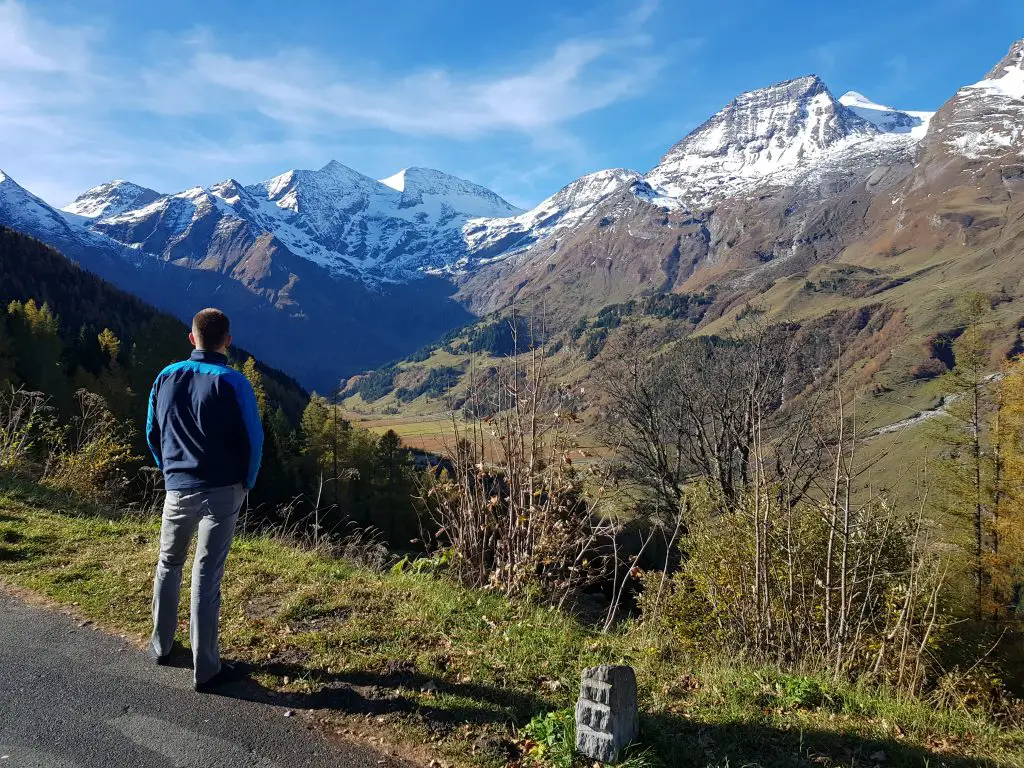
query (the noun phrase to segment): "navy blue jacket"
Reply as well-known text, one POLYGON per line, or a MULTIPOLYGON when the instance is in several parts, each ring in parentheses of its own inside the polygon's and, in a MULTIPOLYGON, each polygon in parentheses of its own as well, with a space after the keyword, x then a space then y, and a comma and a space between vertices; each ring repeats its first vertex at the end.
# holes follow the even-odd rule
POLYGON ((215 352, 195 350, 189 360, 170 365, 157 376, 150 395, 147 425, 147 440, 157 464, 164 474, 166 490, 208 489, 241 483, 247 488, 253 488, 260 465, 264 436, 256 399, 251 385, 244 375, 228 366, 226 356, 215 352))

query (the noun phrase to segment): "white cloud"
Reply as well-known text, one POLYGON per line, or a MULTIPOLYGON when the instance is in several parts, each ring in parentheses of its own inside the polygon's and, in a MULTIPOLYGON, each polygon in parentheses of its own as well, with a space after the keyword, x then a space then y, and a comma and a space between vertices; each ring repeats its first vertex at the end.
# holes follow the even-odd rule
POLYGON ((661 4, 661 0, 641 0, 631 12, 627 15, 627 22, 635 26, 643 26, 658 10, 661 4))
POLYGON ((241 56, 218 45, 214 31, 197 30, 174 41, 161 40, 145 63, 117 59, 115 42, 102 28, 62 26, 44 20, 15 0, 0 1, 0 166, 45 198, 62 203, 88 185, 112 176, 176 177, 186 170, 208 172, 211 157, 217 168, 234 166, 232 175, 245 175, 245 164, 323 157, 323 148, 343 145, 352 134, 372 129, 412 138, 470 141, 509 132, 527 136, 534 147, 579 147, 567 126, 573 119, 641 93, 663 64, 642 28, 659 4, 648 0, 612 23, 614 34, 580 36, 533 55, 533 60, 486 73, 417 68, 397 76, 369 75, 365 66, 336 61, 308 49, 285 49, 258 56, 241 56))
POLYGON ((184 72, 180 66, 144 73, 147 89, 145 101, 154 110, 178 114, 222 113, 226 110, 258 112, 278 122, 298 128, 330 131, 358 127, 375 127, 412 135, 428 135, 461 139, 509 129, 530 133, 553 127, 639 92, 660 67, 661 61, 647 50, 648 42, 636 35, 618 39, 576 39, 561 43, 543 59, 518 71, 485 77, 460 75, 443 69, 418 70, 399 77, 372 79, 345 72, 324 58, 305 50, 282 51, 269 57, 239 57, 215 49, 206 38, 195 43, 184 72))
POLYGON ((21 4, 8 0, 0 4, 0 72, 19 71, 43 73, 71 72, 84 70, 88 64, 88 48, 94 33, 90 28, 62 28, 31 17, 21 4))

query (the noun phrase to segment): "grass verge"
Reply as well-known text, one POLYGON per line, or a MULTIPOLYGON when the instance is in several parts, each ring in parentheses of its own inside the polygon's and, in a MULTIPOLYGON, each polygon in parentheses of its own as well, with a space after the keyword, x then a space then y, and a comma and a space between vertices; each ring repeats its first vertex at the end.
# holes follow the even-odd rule
MULTIPOLYGON (((223 588, 222 642, 225 654, 254 664, 259 700, 312 711, 325 728, 373 739, 421 758, 490 765, 529 760, 513 748, 527 736, 521 731, 535 716, 572 706, 581 668, 598 663, 629 663, 637 669, 643 709, 642 735, 648 761, 669 766, 796 765, 819 766, 1024 766, 1024 735, 999 727, 981 713, 937 707, 882 691, 763 669, 697 665, 679 653, 674 642, 636 625, 603 635, 556 611, 462 588, 438 578, 410 573, 376 573, 266 537, 239 537, 231 554, 223 588)), ((158 542, 158 521, 108 515, 33 486, 0 479, 0 579, 69 606, 101 627, 142 638, 148 633, 151 578, 158 542)))

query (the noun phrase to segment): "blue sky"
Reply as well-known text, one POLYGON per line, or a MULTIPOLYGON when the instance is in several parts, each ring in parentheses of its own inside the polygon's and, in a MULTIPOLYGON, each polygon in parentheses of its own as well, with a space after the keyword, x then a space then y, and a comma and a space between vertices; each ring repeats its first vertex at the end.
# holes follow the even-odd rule
POLYGON ((822 75, 837 96, 853 88, 882 103, 906 109, 937 109, 959 86, 979 80, 1024 33, 1024 3, 1019 0, 863 0, 858 3, 751 0, 697 3, 690 0, 620 0, 485 2, 479 0, 267 1, 64 0, 27 2, 0 0, 0 168, 51 203, 63 204, 91 185, 123 177, 168 193, 232 177, 248 184, 296 167, 316 168, 333 159, 380 179, 410 164, 438 168, 488 186, 520 206, 531 206, 584 173, 617 165, 647 171, 668 147, 742 91, 813 72, 822 75))

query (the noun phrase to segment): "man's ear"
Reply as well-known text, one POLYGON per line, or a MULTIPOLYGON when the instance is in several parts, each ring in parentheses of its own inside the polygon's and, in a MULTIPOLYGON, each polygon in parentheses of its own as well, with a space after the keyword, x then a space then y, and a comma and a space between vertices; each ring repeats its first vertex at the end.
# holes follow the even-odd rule
POLYGON ((198 348, 198 346, 193 333, 189 331, 188 338, 190 342, 194 348, 198 348))
POLYGON ((225 349, 229 348, 232 344, 233 340, 233 338, 231 334, 229 334, 226 339, 224 346, 225 349))

